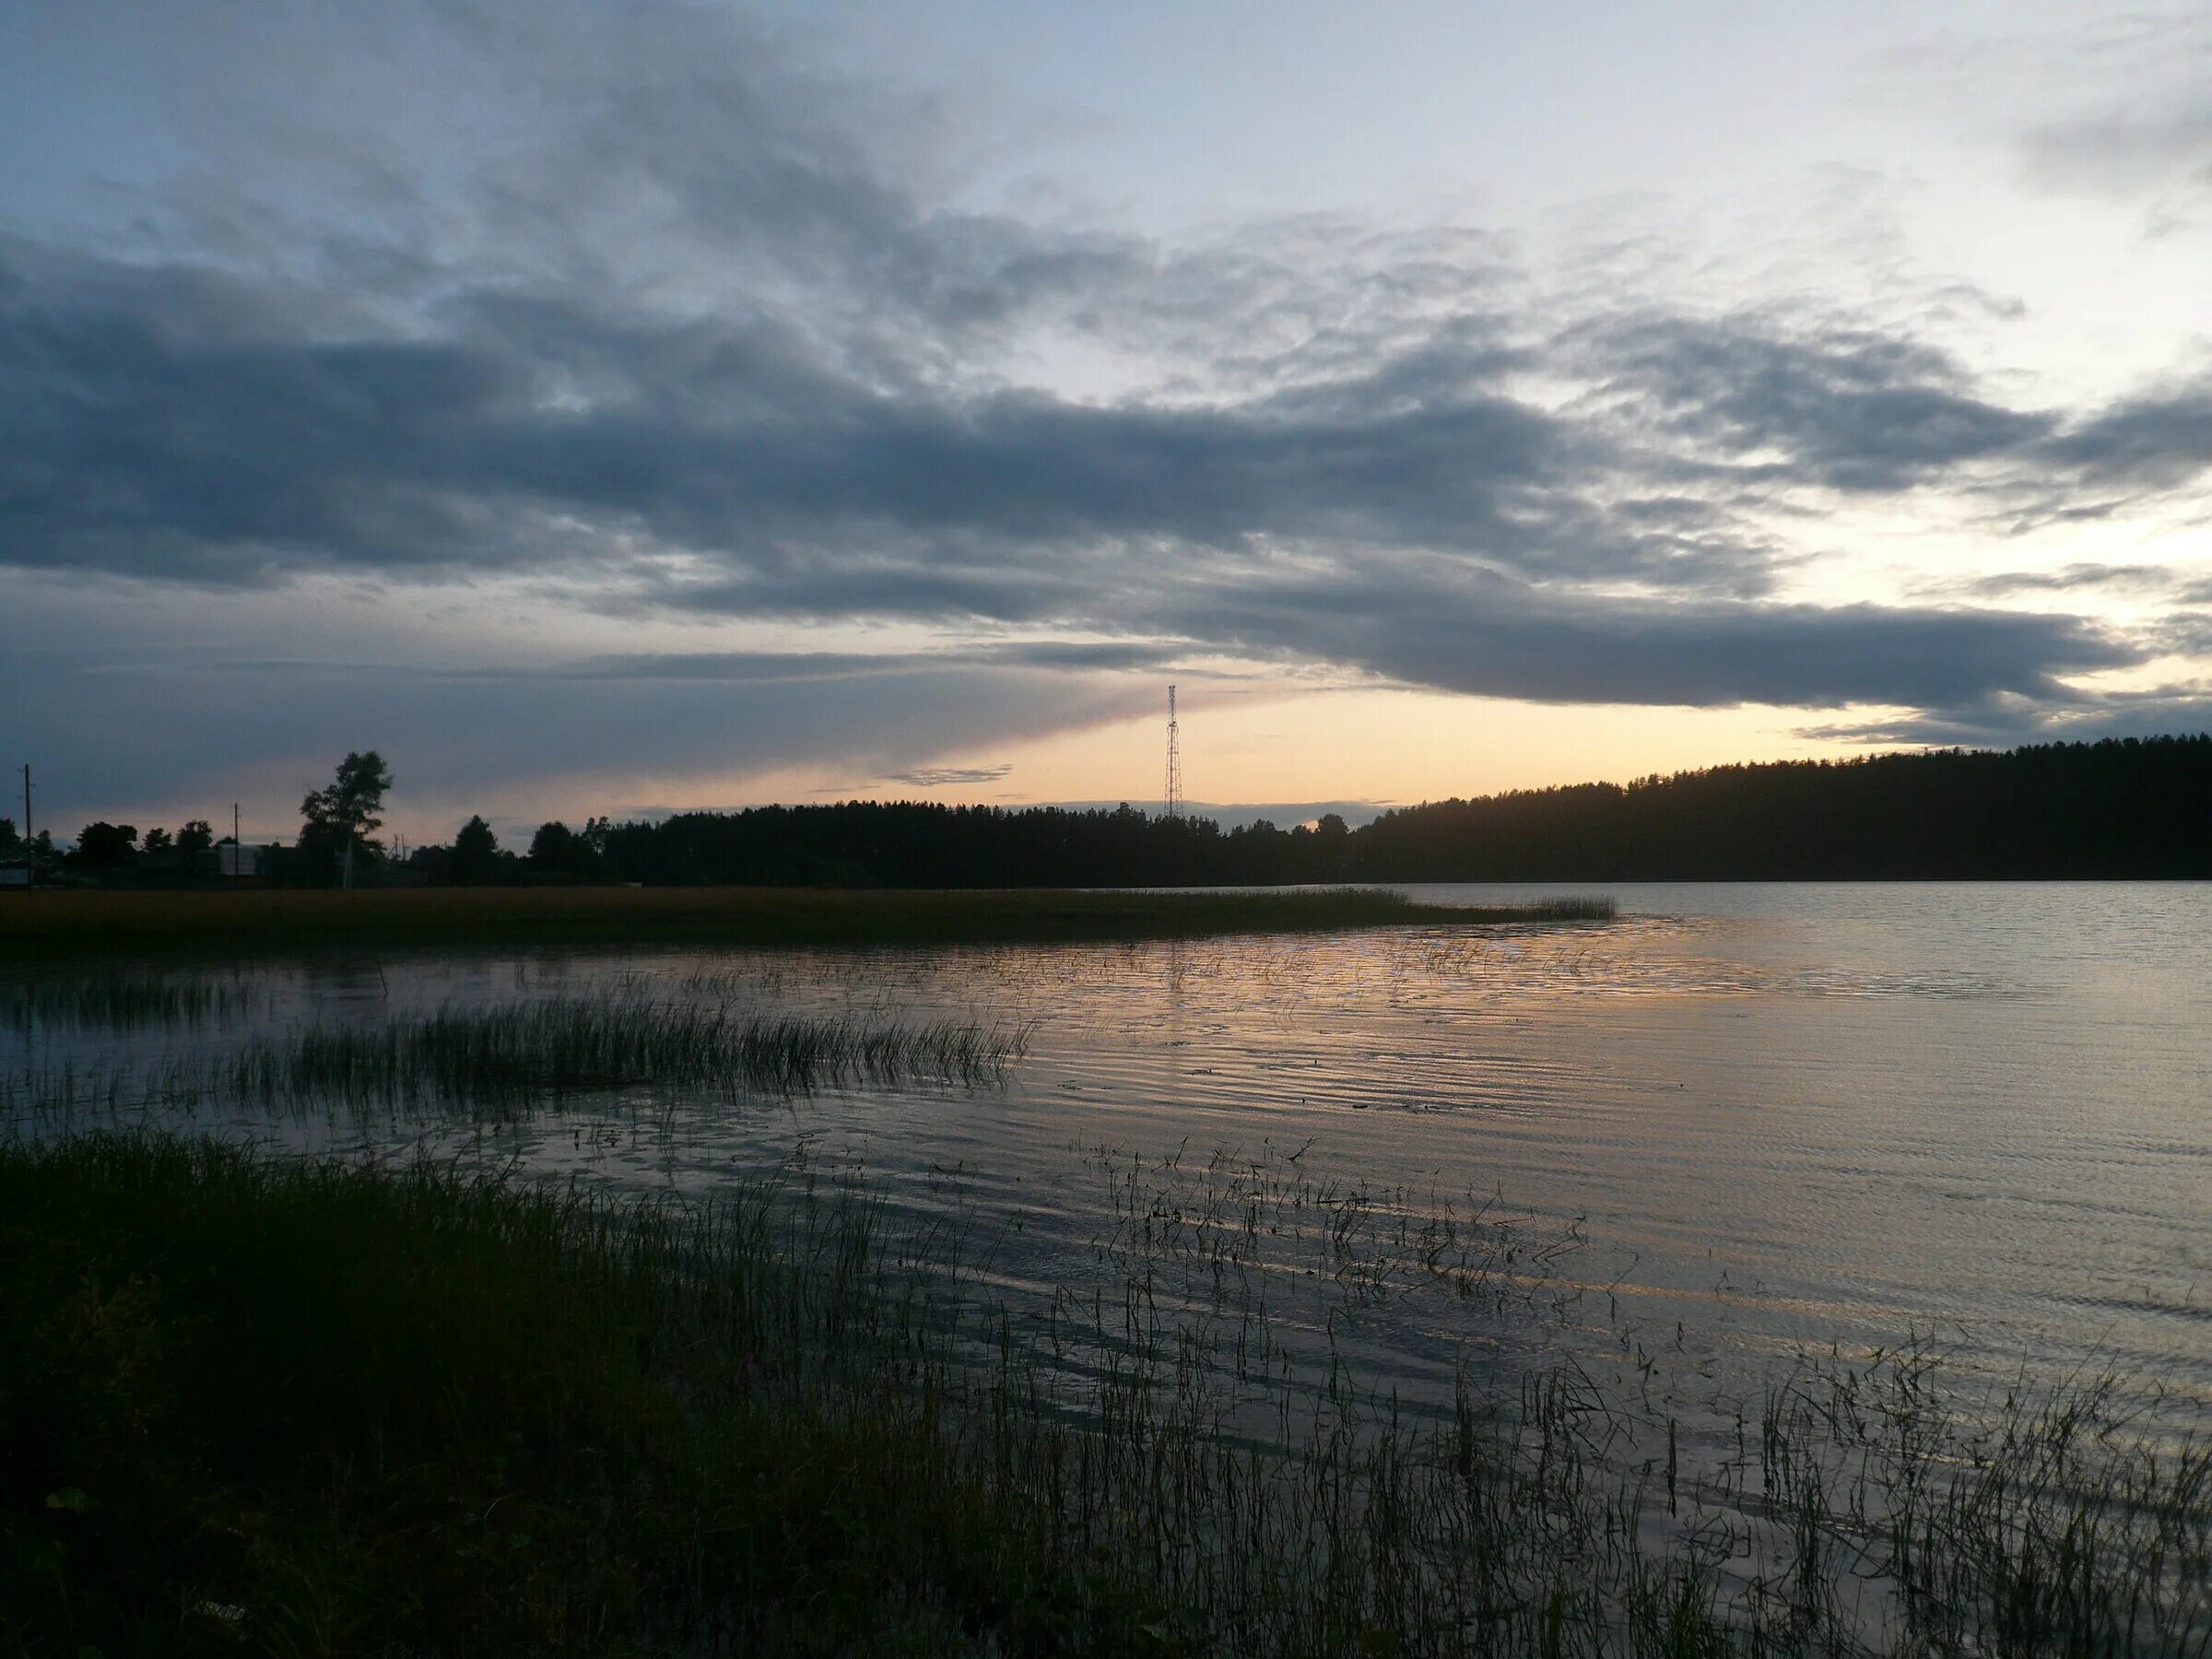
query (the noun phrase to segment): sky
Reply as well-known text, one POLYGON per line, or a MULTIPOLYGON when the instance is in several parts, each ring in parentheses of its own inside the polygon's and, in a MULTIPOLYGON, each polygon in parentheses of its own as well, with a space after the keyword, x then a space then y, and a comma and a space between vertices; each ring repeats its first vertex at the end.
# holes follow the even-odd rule
POLYGON ((243 818, 249 835, 285 835, 346 751, 375 747, 392 766, 391 824, 419 842, 479 811, 511 832, 546 818, 853 798, 1159 804, 1169 684, 1178 686, 1186 792, 1230 809, 1345 810, 1747 759, 2212 729, 2212 14, 2199 4, 1556 4, 913 0, 735 6, 571 0, 351 6, 24 0, 0 13, 0 760, 34 766, 41 825, 243 818))

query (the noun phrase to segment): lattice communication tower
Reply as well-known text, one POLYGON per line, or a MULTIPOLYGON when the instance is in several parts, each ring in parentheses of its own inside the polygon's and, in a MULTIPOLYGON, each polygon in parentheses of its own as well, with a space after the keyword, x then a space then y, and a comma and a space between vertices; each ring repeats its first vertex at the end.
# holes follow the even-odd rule
POLYGON ((1183 798, 1179 744, 1179 728, 1176 714, 1176 688, 1171 684, 1169 689, 1170 718, 1168 723, 1165 781, 1165 817, 1180 819, 1183 815, 1183 798))

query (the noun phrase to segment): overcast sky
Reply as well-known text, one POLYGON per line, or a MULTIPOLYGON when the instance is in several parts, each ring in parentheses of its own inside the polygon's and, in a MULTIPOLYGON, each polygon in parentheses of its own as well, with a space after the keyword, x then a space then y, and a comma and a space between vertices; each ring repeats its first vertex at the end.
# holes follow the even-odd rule
POLYGON ((441 840, 473 809, 508 825, 694 805, 871 795, 995 801, 1158 799, 1167 684, 1181 687, 1189 793, 1214 802, 1399 802, 1741 759, 2212 727, 2212 12, 2193 5, 1171 4, 1064 7, 962 0, 800 6, 53 3, 0 8, 0 758, 37 769, 42 823, 228 816, 278 834, 346 749, 378 747, 395 771, 394 826, 441 840))

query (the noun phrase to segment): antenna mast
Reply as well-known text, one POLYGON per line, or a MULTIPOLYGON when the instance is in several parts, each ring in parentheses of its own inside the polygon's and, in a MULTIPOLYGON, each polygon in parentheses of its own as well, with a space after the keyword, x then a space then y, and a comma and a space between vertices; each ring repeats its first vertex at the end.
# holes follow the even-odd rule
POLYGON ((1170 720, 1168 724, 1165 782, 1165 818, 1180 819, 1183 815, 1183 796, 1179 746, 1179 728, 1176 714, 1176 688, 1171 684, 1169 689, 1170 720))

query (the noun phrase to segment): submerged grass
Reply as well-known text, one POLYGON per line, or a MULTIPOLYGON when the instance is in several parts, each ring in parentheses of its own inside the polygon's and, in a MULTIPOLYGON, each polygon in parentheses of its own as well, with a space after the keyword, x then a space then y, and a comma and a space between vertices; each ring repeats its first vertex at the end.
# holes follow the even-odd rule
POLYGON ((176 956, 473 946, 698 944, 736 946, 913 944, 1197 936, 1250 932, 1319 931, 1350 927, 1596 919, 1613 913, 1610 900, 1568 900, 1481 909, 1418 903, 1387 888, 1346 888, 1173 892, 1094 889, 923 891, 724 888, 455 888, 399 891, 64 892, 13 896, 0 906, 0 958, 112 955, 176 956))
POLYGON ((465 1178, 447 1170, 270 1162, 204 1142, 101 1135, 0 1151, 0 1638, 37 1652, 877 1652, 1230 1653, 2204 1653, 2212 1643, 2212 1452, 2103 1381, 1974 1401, 1947 1396, 1928 1354, 1805 1362, 1714 1430, 1647 1411, 1571 1364, 1462 1372, 1437 1411, 1419 1412, 1359 1379, 1357 1310, 1426 1275, 1487 1296, 1508 1281, 1515 1244, 1486 1216, 1410 1223, 1409 1195, 1333 1186, 1286 1160, 1172 1169, 1104 1160, 1115 1194, 1098 1284, 1061 1287, 1041 1316, 1018 1314, 942 1233, 901 1221, 858 1187, 738 1185, 697 1210, 465 1178), (1288 1286, 1331 1302, 1313 1362, 1283 1341, 1288 1286), (1287 1228, 1312 1241, 1284 1271, 1274 1248, 1287 1228))

